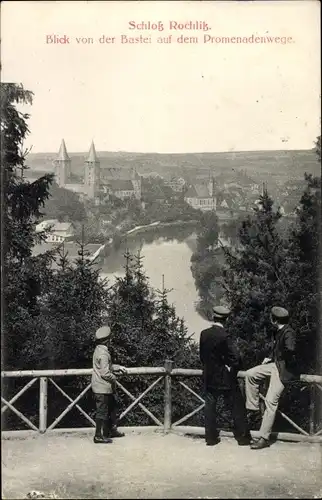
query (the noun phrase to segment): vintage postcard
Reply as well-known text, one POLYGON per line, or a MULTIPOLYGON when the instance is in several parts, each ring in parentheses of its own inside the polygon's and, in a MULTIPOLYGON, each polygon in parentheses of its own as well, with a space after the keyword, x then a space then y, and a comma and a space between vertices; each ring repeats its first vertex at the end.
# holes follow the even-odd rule
POLYGON ((320 4, 317 0, 261 1, 45 1, 1 2, 1 83, 2 347, 2 496, 8 498, 321 498, 322 386, 320 301, 321 293, 321 141, 320 4))

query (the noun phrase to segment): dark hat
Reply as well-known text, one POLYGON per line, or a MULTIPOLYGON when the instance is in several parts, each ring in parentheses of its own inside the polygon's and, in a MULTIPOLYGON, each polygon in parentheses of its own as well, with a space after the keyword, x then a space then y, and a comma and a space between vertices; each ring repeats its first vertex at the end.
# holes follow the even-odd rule
POLYGON ((227 308, 223 306, 215 306, 213 309, 213 317, 217 319, 223 319, 227 318, 230 314, 231 311, 227 308))
POLYGON ((279 319, 283 319, 283 320, 289 317, 289 313, 285 308, 276 306, 271 309, 271 313, 272 317, 278 320, 279 319))

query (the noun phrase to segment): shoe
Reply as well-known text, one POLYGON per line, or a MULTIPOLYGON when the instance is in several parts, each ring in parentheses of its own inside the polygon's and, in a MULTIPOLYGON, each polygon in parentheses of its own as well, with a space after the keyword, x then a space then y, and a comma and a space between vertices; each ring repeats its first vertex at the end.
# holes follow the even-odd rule
POLYGON ((96 419, 96 429, 94 439, 94 443, 108 444, 113 442, 112 441, 109 437, 106 437, 104 436, 105 424, 104 420, 100 419, 96 419))
POLYGON ((220 438, 215 438, 217 439, 211 439, 210 441, 210 439, 206 441, 206 445, 209 446, 214 446, 220 443, 221 439, 220 441, 220 438))
POLYGON ((109 444, 113 442, 112 439, 101 436, 96 436, 95 434, 93 441, 97 444, 109 444))
POLYGON ((254 440, 250 437, 245 437, 247 436, 236 439, 239 446, 249 446, 254 443, 254 440))
POLYGON ((270 444, 268 440, 261 437, 260 439, 252 444, 251 445, 251 449, 261 449, 266 448, 270 446, 270 444))
POLYGON ((112 430, 110 434, 111 438, 117 438, 124 437, 125 435, 125 434, 121 432, 116 429, 117 430, 112 430))

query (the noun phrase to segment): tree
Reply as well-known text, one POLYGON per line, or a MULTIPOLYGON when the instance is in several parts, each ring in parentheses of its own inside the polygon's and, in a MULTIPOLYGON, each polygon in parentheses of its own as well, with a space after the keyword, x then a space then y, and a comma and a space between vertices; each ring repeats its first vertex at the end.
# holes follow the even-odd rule
MULTIPOLYGON (((302 373, 317 372, 317 361, 315 353, 319 353, 318 334, 320 330, 319 315, 320 295, 318 287, 319 265, 319 244, 321 244, 321 180, 305 175, 307 186, 302 194, 297 211, 297 218, 292 225, 275 207, 272 199, 265 190, 251 216, 223 228, 224 234, 234 241, 232 248, 223 247, 224 263, 219 263, 219 256, 210 252, 207 240, 199 240, 198 250, 192 257, 192 270, 201 300, 198 307, 204 313, 216 302, 221 300, 231 306, 232 314, 227 326, 239 345, 244 357, 244 368, 248 368, 262 361, 270 351, 273 329, 270 320, 270 308, 275 305, 285 306, 290 312, 290 321, 297 334, 298 369, 302 373), (218 291, 224 289, 224 295, 218 291)), ((295 385, 290 393, 285 390, 284 403, 303 426, 307 422, 308 404, 307 394, 295 385)), ((316 144, 316 152, 320 160, 320 137, 316 144)))
POLYGON ((319 278, 320 258, 319 251, 321 224, 321 179, 306 175, 307 186, 302 195, 297 212, 297 219, 290 232, 290 253, 295 265, 295 272, 293 273, 292 286, 289 287, 287 299, 289 307, 292 312, 292 318, 293 324, 298 334, 299 342, 299 351, 301 355, 299 361, 303 373, 308 371, 315 372, 317 365, 317 360, 313 353, 318 352, 319 314, 319 278))
POLYGON ((199 226, 197 232, 197 248, 191 258, 191 270, 200 299, 197 308, 198 312, 208 319, 211 317, 211 311, 215 302, 219 302, 223 295, 223 291, 220 280, 222 273, 222 266, 224 262, 223 255, 223 250, 218 246, 219 242, 219 226, 217 217, 214 212, 201 213, 199 226))
POLYGON ((228 240, 229 244, 233 246, 237 246, 239 243, 239 232, 241 228, 244 219, 241 215, 238 219, 234 219, 230 220, 222 225, 221 230, 222 236, 226 239, 228 240))
POLYGON ((86 221, 82 222, 76 222, 74 225, 75 230, 74 233, 74 237, 77 242, 85 241, 87 245, 89 243, 104 244, 107 240, 110 234, 110 231, 106 231, 106 235, 103 230, 101 220, 93 215, 88 215, 86 221))
MULTIPOLYGON (((321 344, 319 344, 320 320, 320 296, 319 284, 321 229, 321 178, 314 178, 310 175, 304 175, 307 185, 302 195, 297 211, 297 217, 289 232, 289 257, 293 264, 292 270, 289 275, 284 277, 287 286, 286 305, 291 315, 291 324, 297 335, 297 361, 299 373, 320 373, 321 365, 321 344)), ((297 418, 304 426, 308 424, 308 408, 309 404, 308 391, 301 393, 299 387, 297 394, 293 388, 292 392, 288 391, 284 397, 285 405, 297 418)), ((316 400, 316 408, 321 408, 321 400, 316 400)))
MULTIPOLYGON (((233 313, 227 326, 237 340, 244 355, 245 368, 260 363, 270 350, 270 342, 273 332, 269 317, 271 306, 278 305, 286 307, 290 312, 290 322, 297 335, 297 360, 299 373, 316 372, 316 360, 317 336, 319 329, 318 316, 319 304, 318 279, 320 212, 320 180, 306 175, 308 185, 301 198, 296 223, 290 227, 286 235, 281 235, 278 225, 281 217, 280 211, 273 211, 273 202, 265 191, 253 216, 244 222, 239 236, 241 247, 235 251, 226 251, 227 267, 224 274, 224 285, 226 289, 226 298, 232 306, 233 313)), ((299 383, 285 390, 282 403, 297 421, 305 426, 308 420, 308 403, 307 394, 301 392, 299 383)))
POLYGON ((22 348, 26 340, 31 338, 35 330, 39 329, 39 308, 37 300, 40 296, 43 283, 49 279, 50 271, 48 266, 52 257, 48 253, 38 257, 32 257, 32 246, 43 239, 45 235, 35 233, 35 225, 42 215, 41 210, 49 196, 49 189, 53 179, 51 175, 46 175, 31 183, 24 181, 25 159, 28 151, 23 150, 23 143, 29 131, 27 124, 30 115, 17 111, 16 104, 32 104, 32 92, 24 90, 23 86, 4 82, 1 86, 1 151, 3 202, 2 211, 3 239, 3 307, 5 311, 3 323, 3 342, 2 351, 5 355, 4 363, 7 368, 17 366, 22 348))
POLYGON ((287 283, 284 278, 294 269, 294 264, 290 261, 287 251, 287 245, 278 232, 277 225, 282 215, 273 209, 273 202, 266 190, 259 200, 258 206, 254 208, 254 215, 248 217, 243 223, 239 233, 239 247, 235 249, 225 249, 226 263, 223 274, 223 285, 225 289, 225 298, 231 306, 233 313, 229 323, 229 329, 238 340, 245 359, 245 366, 249 367, 262 361, 268 350, 271 337, 273 333, 269 318, 271 307, 277 304, 284 307, 287 303, 287 283))
MULTIPOLYGON (((5 200, 3 213, 5 244, 3 261, 5 310, 3 348, 6 352, 5 369, 90 367, 96 329, 107 322, 111 324, 114 340, 114 361, 129 366, 164 364, 164 356, 170 357, 175 362, 198 366, 198 358, 195 345, 188 337, 183 321, 176 317, 174 308, 167 303, 166 291, 155 293, 150 287, 144 272, 141 256, 126 255, 125 277, 118 279, 112 288, 100 280, 99 272, 88 259, 84 242, 80 242, 79 258, 74 262, 67 260, 63 247, 57 254, 47 252, 36 257, 32 253, 34 244, 42 240, 46 234, 36 234, 35 227, 42 215, 41 210, 48 199, 52 176, 45 176, 30 184, 23 179, 24 155, 20 150, 28 129, 26 121, 29 117, 18 112, 14 104, 31 102, 31 95, 20 86, 9 84, 1 87, 1 109, 2 113, 1 130, 3 177, 5 200)), ((33 405, 37 404, 38 388, 30 388, 26 399, 20 400, 23 412, 31 419, 35 418, 33 405)), ((59 385, 72 397, 71 391, 76 392, 88 385, 88 378, 79 380, 64 379, 59 385)), ((56 393, 55 398, 50 401, 49 418, 55 416, 61 405, 66 406, 66 400, 56 393)), ((163 388, 150 395, 157 412, 163 412, 163 388)), ((130 391, 139 391, 145 383, 135 377, 129 381, 130 391)), ((181 409, 186 408, 185 399, 181 395, 181 409)), ((67 418, 75 422, 76 415, 70 413, 67 418)), ((134 414, 133 421, 142 421, 142 417, 134 414)), ((90 408, 92 402, 84 400, 85 407, 90 408)))
MULTIPOLYGON (((196 346, 192 340, 188 338, 184 322, 176 316, 174 307, 169 304, 167 298, 168 290, 157 291, 150 288, 148 280, 143 269, 142 256, 138 253, 135 257, 126 251, 125 258, 125 276, 117 279, 112 289, 109 304, 109 318, 112 331, 112 351, 115 362, 129 366, 163 366, 166 358, 172 360, 175 366, 199 367, 199 361, 196 346)), ((157 388, 145 397, 146 404, 153 413, 162 418, 164 399, 163 389, 157 388)), ((145 380, 137 376, 127 377, 127 388, 130 392, 139 394, 145 390, 151 381, 145 380)), ((178 415, 182 416, 182 412, 190 406, 186 402, 186 398, 179 392, 176 402, 178 415)), ((149 422, 144 414, 140 412, 128 416, 130 422, 141 423, 149 422)), ((125 407, 128 400, 125 396, 120 395, 122 403, 125 407)))
MULTIPOLYGON (((128 252, 125 252, 125 276, 121 278, 117 278, 116 282, 111 292, 109 314, 110 322, 113 333, 113 347, 115 356, 120 364, 127 366, 144 366, 149 355, 146 340, 153 328, 153 315, 155 311, 154 302, 154 292, 149 288, 147 279, 142 268, 142 257, 139 255, 135 257, 128 252)), ((150 358, 148 362, 153 362, 150 358)))
POLYGON ((60 187, 55 183, 53 183, 50 190, 50 198, 45 202, 44 213, 47 219, 57 219, 61 222, 68 221, 72 222, 83 221, 86 219, 86 214, 84 204, 80 200, 78 194, 64 188, 60 187))
POLYGON ((104 280, 100 280, 99 271, 89 259, 89 254, 86 250, 86 245, 81 242, 78 251, 79 257, 74 261, 69 261, 63 247, 59 250, 56 260, 56 268, 52 275, 50 284, 41 300, 41 312, 43 328, 39 338, 26 344, 23 354, 28 359, 32 359, 33 367, 38 369, 53 368, 82 368, 91 366, 91 358, 94 347, 94 332, 107 321, 107 312, 109 296, 108 283, 104 280))
POLYGON ((216 213, 212 211, 208 212, 202 212, 200 218, 200 228, 197 234, 197 251, 201 252, 214 249, 218 245, 219 229, 218 219, 216 213))

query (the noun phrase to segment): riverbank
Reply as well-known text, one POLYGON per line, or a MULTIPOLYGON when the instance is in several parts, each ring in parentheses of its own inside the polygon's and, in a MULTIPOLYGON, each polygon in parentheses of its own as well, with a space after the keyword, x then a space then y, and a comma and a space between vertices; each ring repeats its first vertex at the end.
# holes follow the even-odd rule
POLYGON ((197 220, 192 220, 186 221, 178 220, 180 221, 168 222, 159 222, 161 221, 154 222, 150 224, 142 226, 137 226, 133 229, 130 230, 123 234, 128 235, 140 232, 144 232, 146 230, 153 229, 157 227, 162 229, 163 228, 180 226, 195 226, 199 223, 198 222, 197 220))
MULTIPOLYGON (((91 261, 93 262, 97 260, 103 259, 109 256, 111 249, 117 250, 123 245, 121 244, 139 235, 146 234, 159 231, 163 229, 172 229, 176 228, 180 229, 185 228, 183 229, 189 228, 193 229, 193 233, 196 229, 198 224, 198 220, 194 220, 184 221, 180 220, 178 221, 170 222, 166 222, 156 221, 146 225, 137 226, 125 232, 111 238, 96 251, 94 255, 91 256, 91 261)), ((172 234, 173 240, 176 236, 172 234)), ((186 232, 183 237, 187 237, 186 232)))

